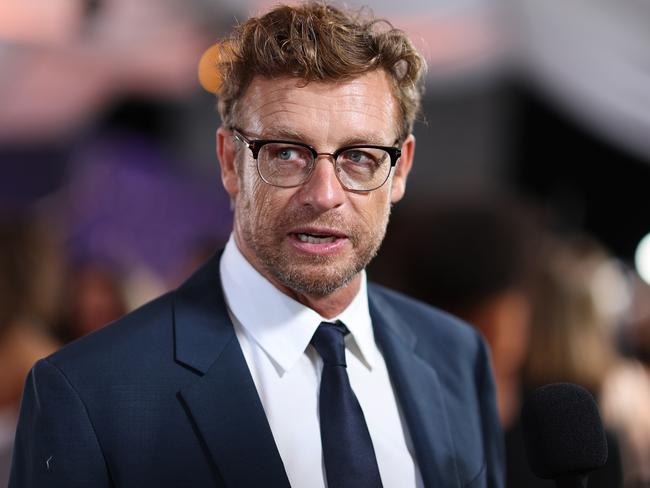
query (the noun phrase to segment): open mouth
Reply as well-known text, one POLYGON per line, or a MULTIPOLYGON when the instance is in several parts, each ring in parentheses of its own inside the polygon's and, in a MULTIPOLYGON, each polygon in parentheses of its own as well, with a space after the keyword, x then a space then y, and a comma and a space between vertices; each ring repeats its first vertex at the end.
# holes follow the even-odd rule
POLYGON ((289 233, 295 244, 303 251, 309 252, 324 253, 336 252, 342 248, 347 241, 347 236, 343 233, 337 230, 324 227, 317 227, 303 227, 294 229, 289 233))
POLYGON ((327 236, 328 235, 317 235, 305 233, 296 233, 297 238, 302 242, 314 244, 333 243, 340 237, 331 235, 327 236))

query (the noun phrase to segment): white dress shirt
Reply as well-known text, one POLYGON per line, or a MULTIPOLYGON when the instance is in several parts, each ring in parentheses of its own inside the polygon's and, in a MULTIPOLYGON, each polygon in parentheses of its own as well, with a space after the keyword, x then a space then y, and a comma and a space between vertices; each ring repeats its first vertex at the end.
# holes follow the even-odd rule
POLYGON ((321 322, 341 320, 351 332, 346 337, 346 360, 350 382, 364 413, 376 455, 383 486, 387 488, 423 487, 422 481, 405 424, 402 419, 382 354, 376 346, 368 306, 365 271, 359 292, 350 305, 338 316, 329 320, 281 292, 253 268, 240 252, 231 235, 220 261, 220 273, 225 297, 238 339, 253 379, 289 480, 293 488, 323 488, 327 486, 323 462, 318 413, 318 399, 322 361, 309 342, 321 322))

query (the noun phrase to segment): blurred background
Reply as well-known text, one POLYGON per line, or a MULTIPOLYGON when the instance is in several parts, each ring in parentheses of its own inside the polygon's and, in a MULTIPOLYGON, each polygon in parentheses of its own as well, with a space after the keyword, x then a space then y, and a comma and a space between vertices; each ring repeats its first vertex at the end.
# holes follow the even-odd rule
MULTIPOLYGON (((650 242, 650 201, 650 4, 640 0, 544 0, 405 0, 401 2, 373 1, 372 10, 408 32, 429 63, 423 118, 416 127, 417 153, 405 200, 395 207, 385 246, 369 270, 369 277, 459 315, 482 331, 491 347, 502 423, 507 433, 508 487, 555 486, 532 478, 522 457, 519 408, 528 391, 547 382, 573 381, 589 388, 599 401, 610 436, 610 462, 589 486, 650 486, 650 242)), ((229 0, 1 0, 0 21, 0 486, 7 479, 19 400, 27 371, 38 358, 118 317, 180 283, 203 260, 227 240, 231 226, 230 202, 221 186, 215 152, 215 132, 219 124, 214 97, 200 89, 196 75, 199 56, 237 22, 266 9, 272 2, 229 0)))

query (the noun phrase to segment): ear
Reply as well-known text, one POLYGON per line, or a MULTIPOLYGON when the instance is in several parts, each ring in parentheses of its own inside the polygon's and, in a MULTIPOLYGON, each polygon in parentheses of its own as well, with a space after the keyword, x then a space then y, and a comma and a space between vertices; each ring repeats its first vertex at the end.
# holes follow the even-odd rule
POLYGON ((411 133, 405 140, 401 148, 401 156, 397 163, 392 180, 391 191, 391 202, 394 203, 398 202, 404 196, 407 178, 412 166, 415 147, 415 138, 411 133))
POLYGON ((239 191, 239 177, 237 171, 235 142, 230 131, 222 126, 217 130, 216 139, 218 160, 220 164, 222 184, 230 196, 233 202, 239 191))

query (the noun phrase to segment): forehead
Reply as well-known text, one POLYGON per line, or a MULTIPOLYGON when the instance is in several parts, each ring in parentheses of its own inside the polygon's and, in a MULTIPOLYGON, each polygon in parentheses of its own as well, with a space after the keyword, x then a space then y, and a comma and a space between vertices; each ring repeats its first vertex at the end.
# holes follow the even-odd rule
POLYGON ((249 86, 241 102, 239 113, 243 128, 258 135, 270 136, 277 132, 301 134, 304 139, 322 142, 326 140, 333 142, 340 137, 348 137, 362 134, 385 143, 397 134, 398 105, 386 75, 383 71, 377 70, 347 81, 334 83, 328 82, 311 82, 307 84, 295 77, 269 78, 255 77, 249 86))

